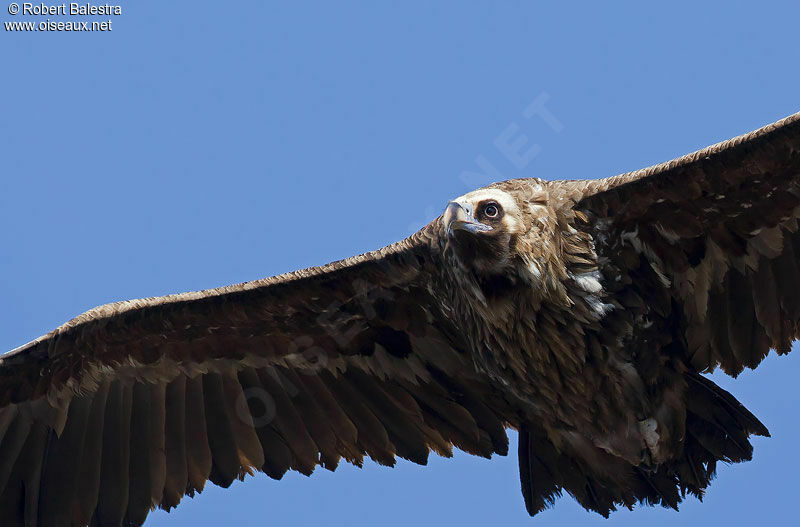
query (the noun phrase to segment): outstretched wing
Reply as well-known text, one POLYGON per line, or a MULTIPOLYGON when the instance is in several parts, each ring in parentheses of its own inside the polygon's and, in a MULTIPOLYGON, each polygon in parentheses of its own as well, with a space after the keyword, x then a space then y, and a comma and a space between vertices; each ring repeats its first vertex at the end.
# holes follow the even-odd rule
POLYGON ((571 187, 577 208, 585 212, 602 261, 607 287, 625 307, 667 319, 678 329, 675 342, 686 354, 687 363, 699 372, 712 371, 718 366, 735 377, 744 367, 755 368, 773 347, 780 353, 788 353, 792 340, 800 336, 800 236, 798 226, 800 199, 800 113, 750 133, 669 162, 615 177, 593 181, 564 183, 571 187))
POLYGON ((453 445, 481 456, 507 452, 506 424, 514 419, 500 398, 476 376, 464 342, 435 293, 437 221, 413 236, 384 249, 324 266, 220 289, 110 304, 91 310, 41 338, 0 357, 0 517, 4 526, 37 523, 41 525, 140 525, 153 507, 174 508, 185 494, 202 490, 207 480, 224 487, 258 469, 278 479, 290 468, 309 475, 318 464, 333 471, 341 458, 360 465, 365 453, 381 464, 393 465, 396 455, 424 465, 430 450, 449 457, 453 445))

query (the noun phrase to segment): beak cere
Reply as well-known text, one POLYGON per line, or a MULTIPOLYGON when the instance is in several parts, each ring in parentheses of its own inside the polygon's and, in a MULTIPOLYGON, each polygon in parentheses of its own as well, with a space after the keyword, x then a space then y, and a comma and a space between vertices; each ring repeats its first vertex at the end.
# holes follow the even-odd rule
POLYGON ((450 202, 446 208, 443 215, 443 221, 446 227, 448 237, 454 237, 456 231, 465 231, 474 234, 491 230, 491 226, 478 222, 473 215, 472 207, 468 205, 464 206, 457 202, 450 202))

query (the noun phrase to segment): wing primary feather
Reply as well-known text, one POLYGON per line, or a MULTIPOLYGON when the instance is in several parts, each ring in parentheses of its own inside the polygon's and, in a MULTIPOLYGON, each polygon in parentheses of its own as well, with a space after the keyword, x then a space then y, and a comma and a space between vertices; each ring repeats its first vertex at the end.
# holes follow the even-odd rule
POLYGON ((222 374, 209 372, 203 375, 203 392, 204 398, 207 436, 212 455, 212 467, 209 479, 216 485, 226 488, 236 479, 240 476, 240 461, 223 388, 222 374))
POLYGON ((96 512, 97 521, 101 525, 116 526, 122 524, 128 502, 129 484, 130 431, 132 402, 132 387, 115 380, 110 384, 104 422, 99 493, 96 512))
POLYGON ((15 478, 15 482, 7 486, 0 493, 0 510, 3 514, 3 518, 4 525, 21 526, 25 524, 24 511, 24 488, 22 483, 15 478))
POLYGON ((728 338, 735 357, 739 363, 752 368, 757 366, 769 351, 769 345, 755 315, 752 289, 748 278, 734 269, 729 269, 728 285, 730 293, 729 299, 728 338))
POLYGON ((734 271, 730 269, 716 290, 712 289, 709 294, 709 319, 711 326, 712 347, 716 354, 717 359, 725 372, 733 376, 737 376, 742 371, 742 367, 736 359, 729 340, 728 323, 728 317, 734 315, 730 311, 729 275, 734 271))
POLYGON ((477 424, 471 414, 464 408, 451 399, 442 394, 432 393, 435 388, 431 383, 417 388, 406 386, 406 390, 414 396, 426 412, 426 419, 431 420, 428 424, 439 431, 443 436, 465 452, 489 458, 493 451, 490 439, 484 442, 477 424))
POLYGON ((11 474, 18 458, 27 440, 31 427, 32 421, 28 412, 21 411, 17 413, 7 431, 0 447, 0 493, 3 493, 10 479, 11 474))
MULTIPOLYGON (((275 424, 277 429, 286 441, 288 447, 292 450, 294 457, 292 467, 306 475, 311 474, 319 461, 319 450, 310 435, 301 417, 297 412, 285 388, 289 379, 285 376, 283 368, 270 368, 257 371, 261 383, 269 397, 272 397, 275 402, 275 424)), ((292 391, 300 390, 300 387, 292 385, 292 391)))
POLYGON ((256 371, 251 368, 245 368, 239 372, 239 381, 246 396, 246 400, 256 433, 260 442, 264 458, 264 463, 260 469, 273 479, 280 480, 289 469, 292 463, 292 453, 284 439, 274 428, 275 402, 262 385, 256 371))
POLYGON ((132 388, 132 406, 130 427, 129 460, 129 491, 125 521, 125 525, 138 526, 143 524, 150 508, 151 500, 151 471, 153 467, 153 461, 151 457, 154 453, 154 447, 151 443, 151 433, 152 391, 153 385, 146 383, 135 383, 132 388))
POLYGON ((187 488, 188 478, 186 443, 186 379, 185 375, 179 375, 165 387, 165 477, 163 497, 160 506, 168 511, 177 506, 187 488))
POLYGON ((353 388, 348 380, 340 374, 337 378, 326 372, 321 372, 320 377, 354 424, 358 432, 358 443, 371 458, 380 464, 393 467, 395 463, 395 447, 390 441, 386 430, 381 422, 363 402, 363 397, 353 388))
POLYGON ((86 525, 92 518, 97 505, 101 471, 106 408, 107 400, 110 386, 110 382, 103 382, 92 397, 81 456, 81 463, 77 469, 76 489, 75 493, 76 499, 73 506, 72 517, 73 524, 86 525))
POLYGON ((425 441, 424 434, 421 429, 423 422, 414 423, 411 414, 406 414, 405 410, 372 379, 367 374, 356 369, 352 369, 347 373, 347 377, 352 379, 353 383, 363 395, 374 415, 378 416, 388 432, 390 441, 394 444, 398 455, 421 465, 427 464, 429 449, 425 441))
POLYGON ((151 472, 151 509, 162 501, 166 478, 166 449, 165 445, 166 411, 166 384, 161 381, 152 385, 151 394, 150 432, 151 436, 150 442, 152 450, 150 457, 152 465, 151 472))
POLYGON ((490 409, 481 402, 481 398, 467 386, 459 384, 440 371, 433 370, 434 378, 451 394, 455 394, 456 402, 466 409, 475 421, 479 428, 485 431, 491 439, 494 451, 501 455, 507 455, 509 443, 504 424, 496 412, 490 409))
POLYGON ((253 421, 246 401, 246 397, 236 376, 223 375, 223 390, 228 403, 231 423, 239 453, 240 464, 252 474, 251 468, 260 469, 264 463, 264 456, 259 439, 254 429, 253 421))
POLYGON ((188 482, 186 493, 193 497, 195 491, 201 492, 210 474, 212 466, 212 458, 207 431, 203 384, 203 375, 198 375, 186 380, 185 387, 185 406, 186 410, 185 425, 186 458, 188 482))
MULTIPOLYGON (((25 512, 25 526, 35 527, 39 525, 39 499, 40 495, 42 466, 46 451, 49 437, 55 436, 55 432, 49 429, 45 423, 35 422, 32 426, 24 450, 21 454, 17 464, 24 467, 23 479, 25 498, 24 506, 25 512)), ((43 404, 47 404, 46 399, 39 399, 43 404)))
POLYGON ((14 420, 17 415, 18 411, 17 405, 11 404, 10 405, 0 408, 0 445, 2 444, 3 440, 8 429, 14 420))
POLYGON ((452 443, 444 439, 440 432, 429 425, 430 417, 426 420, 426 413, 420 406, 415 398, 413 397, 402 387, 392 383, 388 383, 385 388, 392 396, 395 400, 400 401, 403 407, 408 411, 416 414, 421 421, 426 443, 439 455, 443 457, 449 458, 453 456, 452 443))
POLYGON ((299 375, 293 368, 287 368, 284 372, 289 382, 298 388, 297 392, 292 399, 293 404, 303 419, 311 438, 320 452, 320 461, 322 466, 327 469, 333 471, 338 465, 340 454, 337 448, 337 439, 331 421, 319 404, 310 394, 306 386, 299 376, 317 375, 314 373, 301 372, 299 375))
POLYGON ((795 254, 791 237, 785 232, 784 239, 783 253, 772 261, 775 275, 777 282, 780 286, 778 291, 781 306, 785 314, 785 321, 789 323, 790 329, 787 337, 790 343, 795 336, 794 332, 795 326, 800 319, 800 295, 798 295, 796 286, 800 275, 797 258, 795 254))
POLYGON ((363 462, 363 451, 358 445, 358 430, 341 405, 336 400, 333 394, 322 380, 320 375, 297 375, 298 379, 308 392, 313 400, 319 404, 322 410, 331 422, 333 431, 336 437, 338 452, 349 462, 360 467, 363 462))
POLYGON ((752 292, 756 317, 768 336, 772 347, 779 351, 785 347, 786 343, 781 341, 781 316, 780 303, 778 299, 777 286, 770 262, 762 260, 752 279, 752 292))
POLYGON ((74 398, 69 404, 67 424, 60 437, 51 438, 41 482, 40 503, 40 516, 42 525, 68 525, 76 492, 75 477, 75 470, 82 465, 83 448, 87 431, 89 416, 94 393, 74 398))

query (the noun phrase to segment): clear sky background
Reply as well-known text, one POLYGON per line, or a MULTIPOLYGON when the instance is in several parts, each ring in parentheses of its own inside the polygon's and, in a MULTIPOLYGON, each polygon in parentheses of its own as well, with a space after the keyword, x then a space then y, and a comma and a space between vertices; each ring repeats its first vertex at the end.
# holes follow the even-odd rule
MULTIPOLYGON (((124 1, 122 16, 113 16, 111 33, 0 33, 0 351, 21 345, 93 306, 117 300, 201 289, 259 278, 364 252, 405 237, 440 213, 448 199, 497 178, 592 178, 608 176, 660 162, 756 128, 800 109, 800 76, 796 2, 643 5, 638 2, 554 7, 532 2, 381 2, 287 2, 291 8, 264 1, 124 1), (514 162, 494 143, 523 138, 532 155, 514 162), (543 102, 553 119, 523 115, 533 101, 543 102)), ((153 527, 288 524, 366 525, 611 525, 566 497, 532 521, 525 512, 518 482, 515 433, 511 433, 512 454, 484 461, 459 453, 452 460, 432 456, 427 468, 400 461, 394 470, 367 463, 362 470, 344 464, 333 474, 320 469, 310 479, 292 472, 276 483, 262 474, 224 490, 212 486, 171 513, 153 512, 147 524, 153 527)), ((791 524, 797 517, 800 352, 784 358, 771 355, 759 369, 735 379, 713 375, 764 421, 775 437, 757 440, 754 462, 721 468, 703 503, 688 498, 680 512, 642 507, 613 514, 614 525, 791 524)), ((0 20, 76 20, 65 16, 9 16, 3 0, 0 20)))

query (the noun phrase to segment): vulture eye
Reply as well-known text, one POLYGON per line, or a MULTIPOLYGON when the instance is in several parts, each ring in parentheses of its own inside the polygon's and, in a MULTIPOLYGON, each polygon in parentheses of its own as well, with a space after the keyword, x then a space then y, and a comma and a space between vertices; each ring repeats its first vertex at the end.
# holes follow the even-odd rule
POLYGON ((483 213, 486 217, 491 218, 495 218, 499 216, 500 212, 500 207, 497 203, 491 202, 486 204, 483 209, 483 213))

